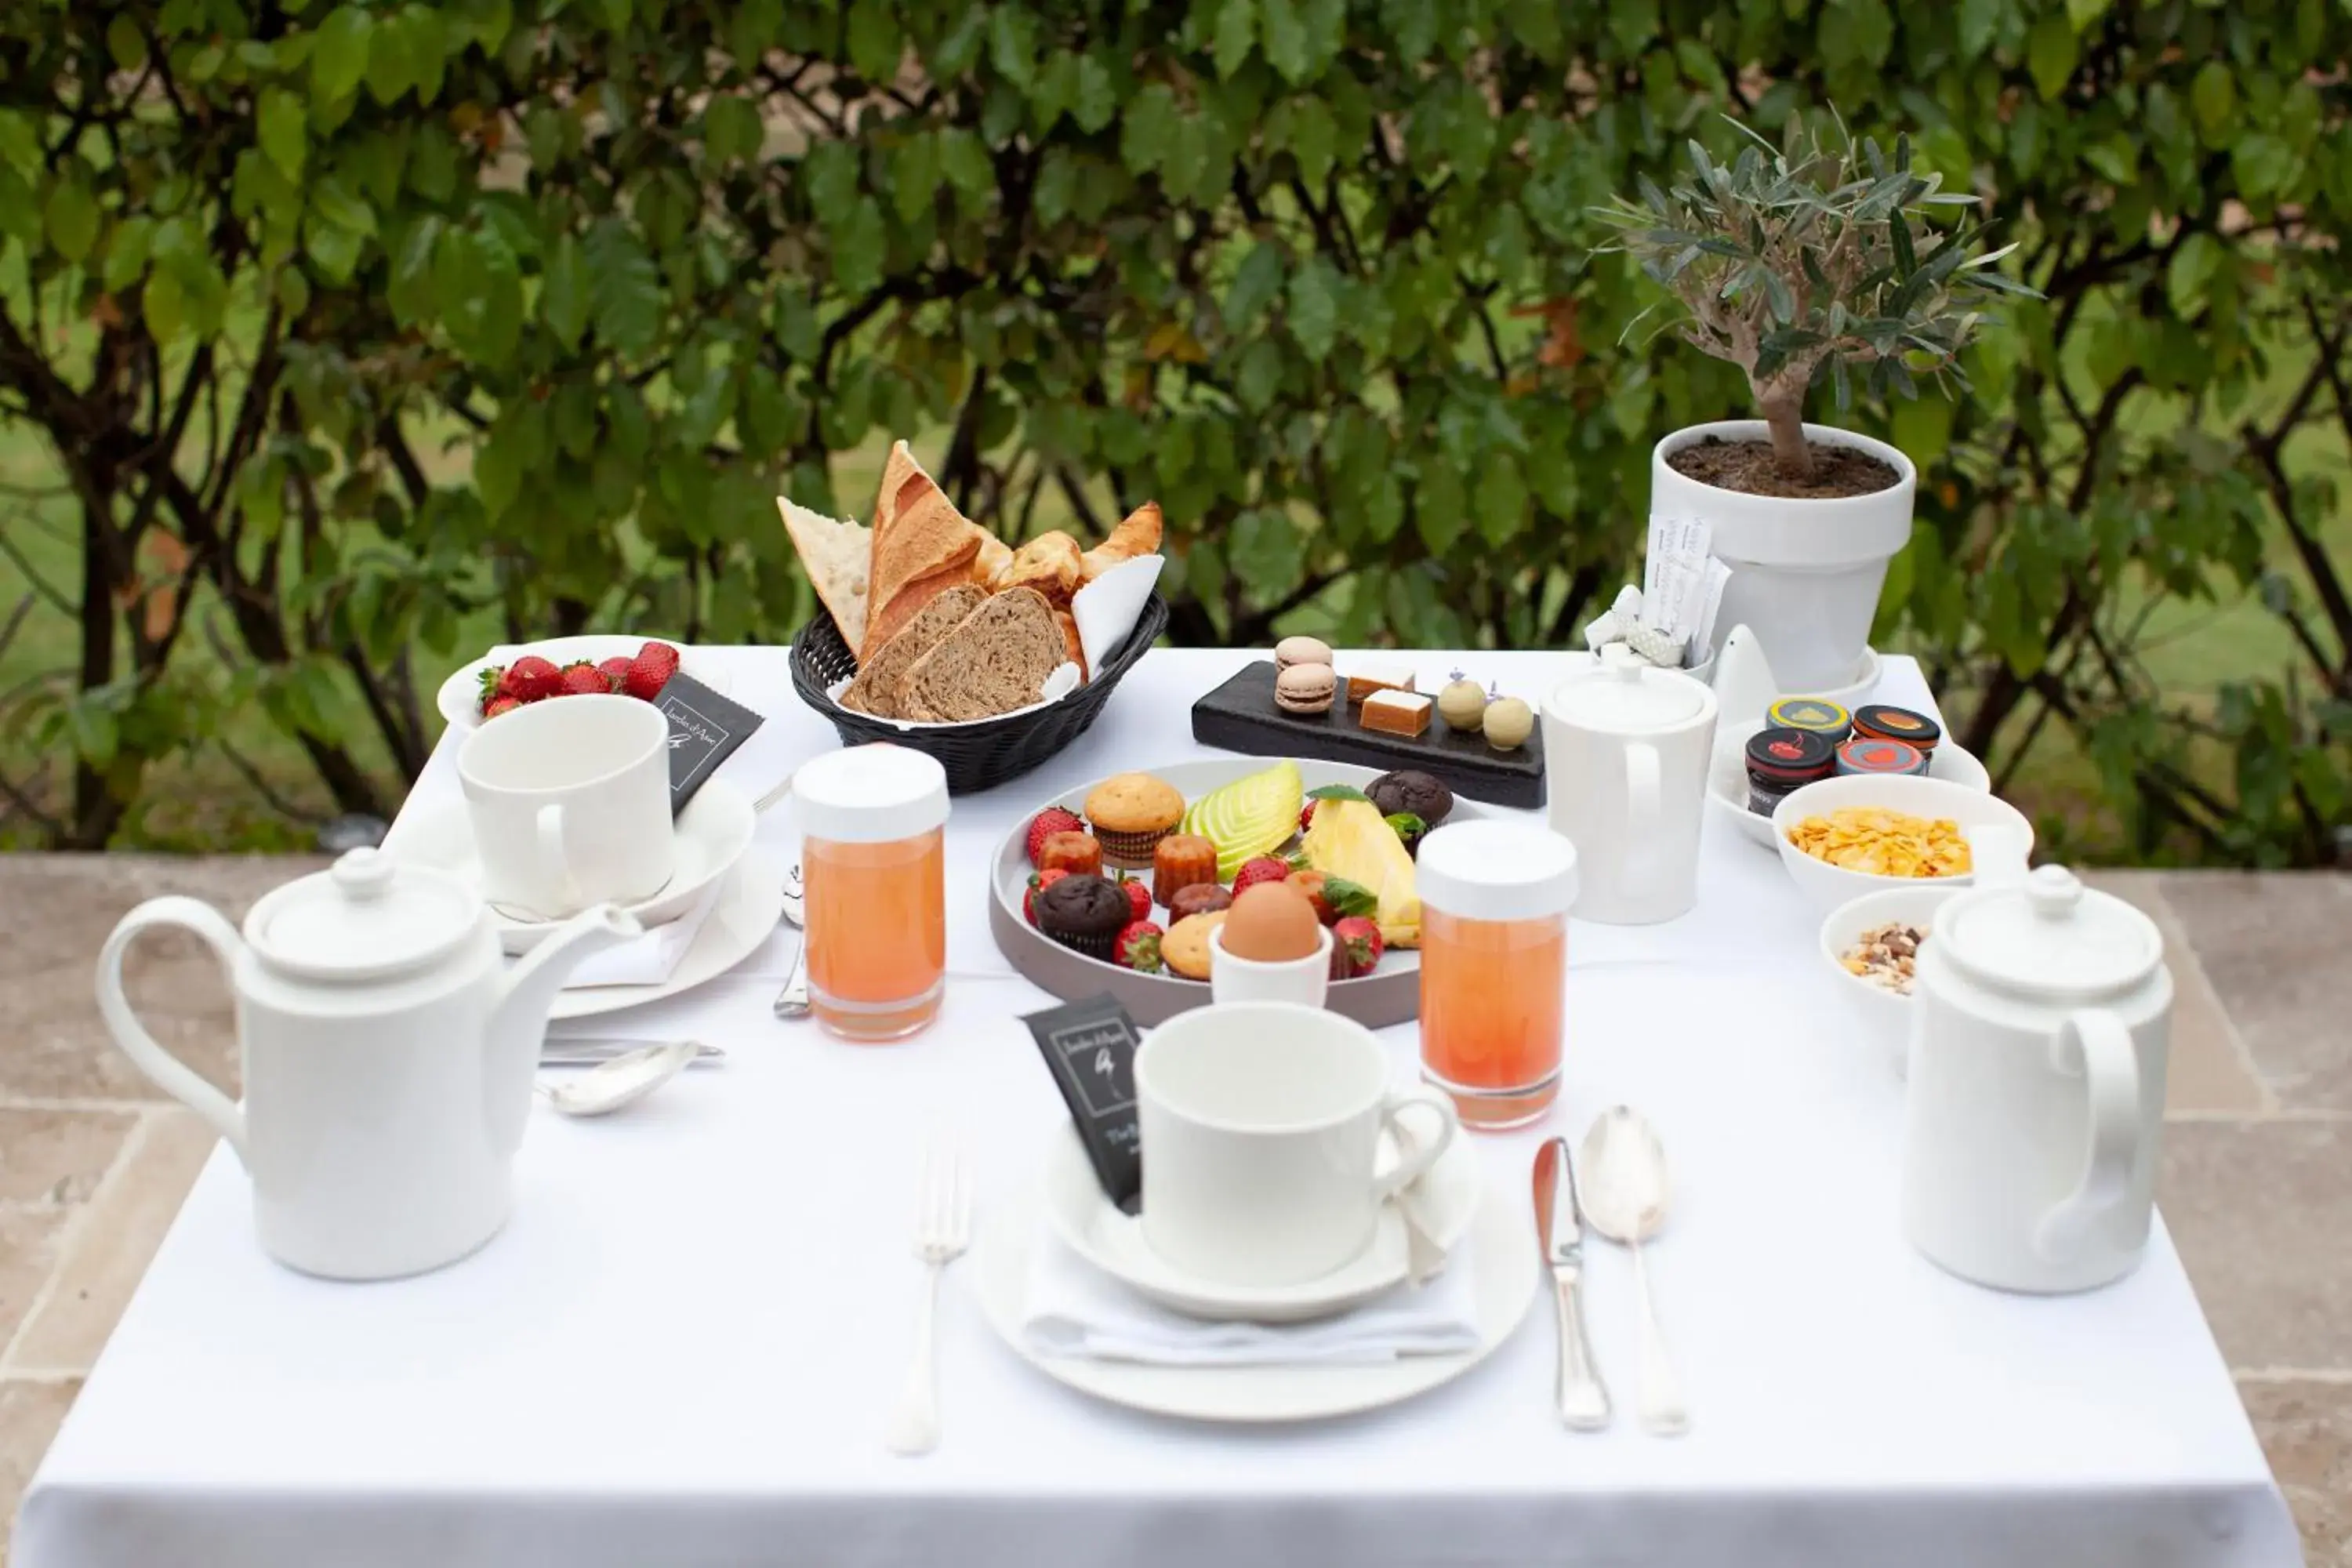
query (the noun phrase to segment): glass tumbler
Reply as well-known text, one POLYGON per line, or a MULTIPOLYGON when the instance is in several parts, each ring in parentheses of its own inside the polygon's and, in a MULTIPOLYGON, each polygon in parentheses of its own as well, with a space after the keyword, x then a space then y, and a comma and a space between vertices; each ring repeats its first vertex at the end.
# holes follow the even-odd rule
POLYGON ((807 973, 812 1016, 831 1033, 849 1040, 875 1042, 899 1039, 921 1030, 936 1016, 943 992, 945 962, 944 826, 949 810, 945 773, 936 758, 886 742, 847 748, 815 759, 798 769, 793 784, 795 815, 803 835, 802 853, 807 973))
POLYGON ((1420 1022, 1424 1080, 1450 1094, 1465 1128, 1494 1131, 1525 1126, 1544 1115, 1558 1095, 1562 1060, 1568 913, 1577 891, 1576 849, 1565 837, 1537 826, 1500 821, 1450 824, 1431 833, 1419 847, 1417 875, 1423 907, 1420 961, 1420 1022))

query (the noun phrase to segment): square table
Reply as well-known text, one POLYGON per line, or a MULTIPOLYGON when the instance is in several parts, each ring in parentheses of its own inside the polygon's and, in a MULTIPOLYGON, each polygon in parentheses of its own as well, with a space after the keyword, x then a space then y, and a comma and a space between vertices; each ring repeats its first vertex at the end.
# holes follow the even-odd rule
MULTIPOLYGON (((1098 1405, 1024 1364, 982 1322, 966 1260, 949 1273, 939 1331, 945 1441, 928 1459, 892 1458, 879 1441, 910 1353, 920 1274, 910 1247, 920 1149, 934 1126, 951 1127, 974 1157, 982 1208, 1030 1179, 1065 1110, 1017 1016, 1049 1003, 994 952, 984 919, 989 851, 1038 801, 1101 775, 1213 754, 1189 739, 1189 705, 1251 654, 1160 650, 1139 663, 1091 731, 1034 774, 955 805, 950 829, 950 998, 935 1026, 900 1046, 854 1047, 768 1013, 790 936, 730 977, 628 1021, 633 1032, 696 1034, 730 1053, 617 1118, 580 1123, 535 1111, 508 1230, 475 1258, 416 1279, 353 1287, 299 1277, 259 1252, 235 1157, 216 1149, 31 1487, 15 1543, 18 1568, 284 1568, 930 1564, 973 1568, 1713 1563, 1812 1568, 2024 1563, 2281 1567, 2301 1560, 2294 1530, 2160 1221, 2138 1271, 2106 1290, 2054 1300, 2003 1295, 1946 1276, 1905 1244, 1895 1211, 1901 1088, 1886 1063, 1853 1039, 1815 951, 1817 922, 1771 854, 1708 822, 1696 910, 1654 929, 1572 926, 1563 1096, 1538 1130, 1475 1139, 1494 1184, 1526 1214, 1532 1149, 1622 1100, 1653 1118, 1675 1164, 1675 1207, 1648 1258, 1662 1316, 1695 1413, 1687 1437, 1649 1438, 1632 1419, 1636 1344, 1629 1262, 1604 1242, 1587 1245, 1591 1336, 1621 1415, 1605 1435, 1571 1435, 1551 1414, 1552 1323, 1539 1305, 1494 1358, 1444 1389, 1389 1410, 1294 1428, 1214 1428, 1098 1405)), ((755 794, 836 738, 793 698, 782 649, 715 650, 768 724, 726 767, 755 794)), ((1556 653, 1412 655, 1425 678, 1457 665, 1534 698, 1559 674, 1556 653)), ((445 737, 411 801, 454 795, 454 748, 445 737)), ((1878 699, 1927 702, 1916 665, 1892 658, 1878 699)), ((788 807, 760 828, 768 853, 794 852, 788 807)), ((1413 1073, 1414 1030, 1386 1031, 1399 1079, 1413 1073)))

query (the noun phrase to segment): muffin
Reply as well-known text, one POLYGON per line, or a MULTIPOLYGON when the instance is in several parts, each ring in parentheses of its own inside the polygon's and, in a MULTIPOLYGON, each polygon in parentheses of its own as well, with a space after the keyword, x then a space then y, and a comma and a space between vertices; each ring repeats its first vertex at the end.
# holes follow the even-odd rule
POLYGON ((1188 887, 1202 883, 1213 885, 1218 881, 1218 852, 1213 840, 1195 835, 1173 834, 1160 840, 1152 851, 1154 902, 1172 908, 1175 896, 1188 887))
POLYGON ((1211 964, 1211 934, 1226 921, 1227 911, 1223 910, 1193 915, 1176 921, 1161 939, 1161 958, 1170 971, 1181 977, 1197 981, 1209 980, 1211 964))
POLYGON ((1228 909, 1234 901, 1231 892, 1213 880, 1189 886, 1180 889, 1167 906, 1173 920, 1181 920, 1198 914, 1217 912, 1228 909))
POLYGON ((1157 844, 1176 828, 1185 812, 1183 795, 1164 782, 1146 773, 1125 773, 1108 779, 1088 795, 1083 809, 1108 862, 1125 866, 1150 865, 1157 844))
POLYGON ((1040 870, 1058 868, 1076 874, 1098 875, 1103 868, 1101 846, 1088 834, 1077 831, 1066 831, 1047 835, 1040 844, 1037 864, 1040 870))
POLYGON ((1097 875, 1074 874, 1058 879, 1036 892, 1034 908, 1037 928, 1052 940, 1088 956, 1109 962, 1117 935, 1133 918, 1131 900, 1118 885, 1097 875))
POLYGON ((1419 770, 1398 770, 1380 774, 1366 786, 1366 794, 1384 817, 1404 813, 1420 817, 1432 829, 1441 825, 1452 810, 1454 803, 1453 792, 1442 780, 1419 770))
POLYGON ((1281 671, 1276 679, 1275 701, 1281 711, 1306 715, 1328 712, 1333 705, 1337 690, 1337 677, 1329 665, 1310 663, 1296 665, 1281 671))

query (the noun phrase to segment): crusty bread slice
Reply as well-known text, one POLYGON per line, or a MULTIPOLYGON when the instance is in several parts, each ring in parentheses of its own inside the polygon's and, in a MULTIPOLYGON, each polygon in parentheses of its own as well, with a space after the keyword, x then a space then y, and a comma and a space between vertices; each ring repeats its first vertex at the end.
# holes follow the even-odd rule
POLYGON ((993 591, 996 577, 1012 563, 1014 552, 994 535, 984 531, 979 551, 971 567, 971 581, 985 590, 993 591))
POLYGON ((931 598, 858 672, 840 699, 842 706, 885 718, 907 718, 899 700, 900 686, 909 668, 987 599, 980 588, 967 584, 952 586, 931 598))
POLYGON ((1091 583, 1109 569, 1127 561, 1158 552, 1163 533, 1162 513, 1156 501, 1147 501, 1124 519, 1104 543, 1081 554, 1080 583, 1091 583))
POLYGON ((992 580, 992 590, 1001 593, 1018 587, 1031 587, 1044 595, 1051 605, 1066 607, 1079 584, 1081 558, 1076 541, 1066 533, 1055 530, 1026 542, 1014 552, 1006 567, 992 580))
POLYGON ((984 534, 961 514, 901 440, 895 443, 883 470, 873 531, 866 626, 857 651, 862 667, 934 596, 959 583, 968 582, 984 534))
POLYGON ((861 647, 866 628, 872 547, 871 529, 857 521, 825 517, 779 495, 776 506, 815 592, 835 620, 845 645, 854 652, 861 647))
POLYGON ((898 688, 906 717, 931 721, 961 722, 994 717, 1036 702, 1045 679, 1067 658, 1063 636, 1046 599, 1033 589, 1018 588, 989 597, 913 664, 898 688))
POLYGON ((1068 660, 1078 667, 1082 682, 1092 678, 1087 665, 1081 637, 1073 615, 1067 610, 1056 609, 1054 616, 1063 637, 1068 660))

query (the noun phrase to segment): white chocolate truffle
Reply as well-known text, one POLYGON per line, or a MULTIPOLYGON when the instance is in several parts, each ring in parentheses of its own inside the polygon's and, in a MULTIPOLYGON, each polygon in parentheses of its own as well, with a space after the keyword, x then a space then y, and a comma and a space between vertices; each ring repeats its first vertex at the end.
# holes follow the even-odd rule
POLYGON ((1499 750, 1514 750, 1524 744, 1533 732, 1534 718, 1531 708, 1525 700, 1516 698, 1503 698, 1489 704, 1485 710, 1483 729, 1489 745, 1499 750))

